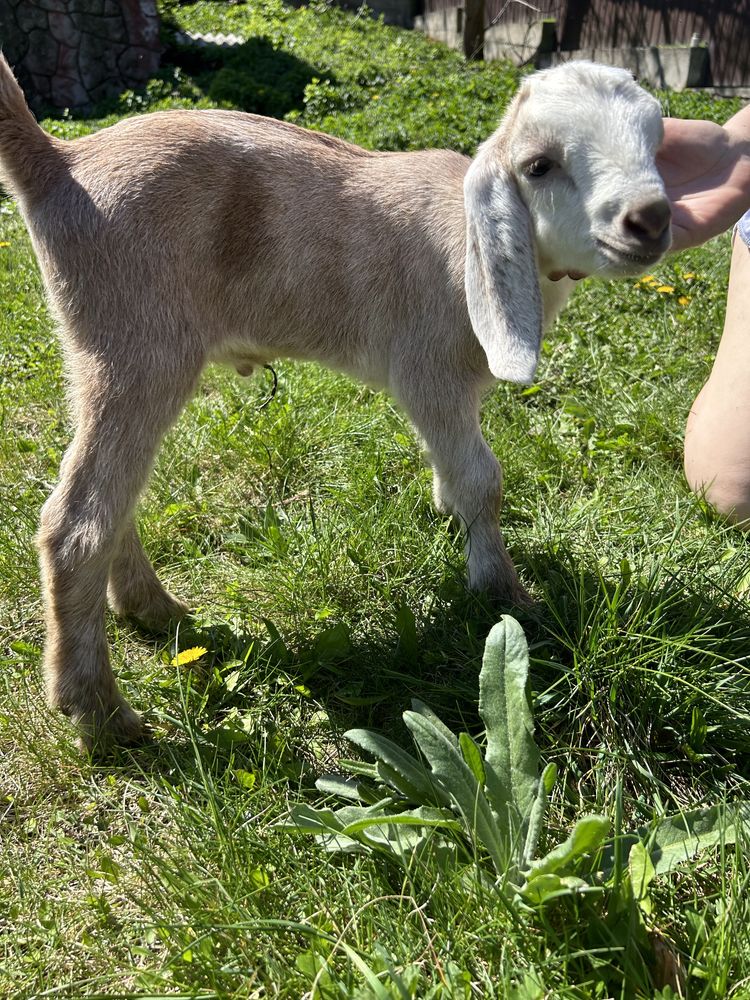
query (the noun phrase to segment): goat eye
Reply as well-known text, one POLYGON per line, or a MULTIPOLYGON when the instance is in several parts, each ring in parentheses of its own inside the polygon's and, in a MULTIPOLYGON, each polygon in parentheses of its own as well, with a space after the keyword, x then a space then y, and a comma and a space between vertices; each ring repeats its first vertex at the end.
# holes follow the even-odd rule
POLYGON ((553 161, 546 157, 539 157, 530 163, 525 169, 527 175, 534 178, 538 178, 543 176, 549 172, 555 164, 553 161))

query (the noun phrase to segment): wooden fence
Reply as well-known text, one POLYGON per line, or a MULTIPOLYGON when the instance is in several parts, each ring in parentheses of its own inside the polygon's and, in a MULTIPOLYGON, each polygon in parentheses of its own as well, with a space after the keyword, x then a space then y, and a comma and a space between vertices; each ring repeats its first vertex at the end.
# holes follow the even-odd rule
MULTIPOLYGON (((504 23, 521 25, 548 18, 555 19, 557 46, 561 52, 595 48, 625 48, 645 46, 685 46, 698 42, 709 45, 711 84, 721 87, 750 86, 750 0, 531 0, 525 3, 518 0, 485 0, 485 25, 504 23)), ((443 10, 461 5, 461 0, 424 0, 425 13, 443 10)))

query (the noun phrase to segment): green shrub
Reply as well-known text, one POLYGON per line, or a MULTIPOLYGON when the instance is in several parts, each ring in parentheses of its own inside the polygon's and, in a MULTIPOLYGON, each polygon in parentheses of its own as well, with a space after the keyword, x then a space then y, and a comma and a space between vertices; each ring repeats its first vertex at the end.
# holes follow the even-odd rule
POLYGON ((301 60, 282 49, 277 49, 264 38, 255 38, 232 50, 223 60, 223 64, 213 77, 208 87, 208 96, 214 101, 223 105, 230 105, 243 111, 281 118, 293 109, 302 107, 305 89, 313 78, 311 68, 301 60))

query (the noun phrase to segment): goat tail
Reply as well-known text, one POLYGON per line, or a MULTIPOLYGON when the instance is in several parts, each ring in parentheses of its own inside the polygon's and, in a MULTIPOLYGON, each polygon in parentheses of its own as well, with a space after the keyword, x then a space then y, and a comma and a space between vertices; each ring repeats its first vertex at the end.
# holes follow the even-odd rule
POLYGON ((59 164, 55 149, 56 141, 41 129, 28 106, 23 93, 4 55, 0 51, 0 178, 16 196, 30 196, 46 187, 50 179, 50 175, 59 164))

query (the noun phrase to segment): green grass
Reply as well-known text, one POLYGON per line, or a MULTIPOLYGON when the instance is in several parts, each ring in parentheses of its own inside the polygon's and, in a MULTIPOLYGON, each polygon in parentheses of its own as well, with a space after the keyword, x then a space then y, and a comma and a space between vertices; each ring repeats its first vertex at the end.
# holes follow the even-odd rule
MULTIPOLYGON (((540 916, 508 911, 467 874, 403 873, 371 858, 337 858, 273 828, 292 801, 319 802, 313 779, 353 752, 341 736, 349 726, 375 726, 406 746, 400 714, 413 696, 426 700, 452 728, 478 732, 477 679, 484 638, 501 610, 464 590, 460 538, 430 507, 430 478, 407 423, 389 399, 323 369, 280 362, 277 397, 263 409, 268 377, 248 382, 214 368, 166 442, 141 509, 140 530, 164 581, 197 610, 178 635, 154 638, 115 618, 108 621, 116 670, 128 699, 150 716, 154 744, 101 765, 80 756, 67 722, 44 708, 40 676, 41 610, 33 535, 70 434, 60 359, 28 237, 11 201, 0 204, 0 449, 0 996, 244 997, 375 997, 350 951, 380 974, 385 996, 401 997, 386 969, 393 964, 413 997, 653 997, 664 978, 652 963, 654 940, 681 958, 691 998, 747 997, 750 968, 748 865, 742 849, 718 851, 654 885, 648 949, 628 949, 621 924, 593 898, 551 906, 540 916), (209 652, 190 666, 172 667, 174 651, 199 644, 209 652)), ((545 344, 539 377, 532 391, 499 384, 484 405, 484 432, 506 469, 503 526, 519 570, 538 603, 521 617, 531 647, 532 693, 541 755, 561 768, 550 819, 563 833, 582 812, 622 813, 629 827, 663 812, 745 796, 750 749, 750 631, 748 542, 688 492, 681 473, 682 433, 691 401, 707 376, 722 326, 729 244, 726 237, 660 265, 656 276, 677 293, 661 294, 643 285, 584 283, 545 344)), ((469 151, 492 130, 517 81, 517 73, 502 65, 473 66, 421 37, 323 7, 294 10, 269 2, 252 6, 203 3, 170 9, 170 15, 191 30, 242 31, 268 63, 295 67, 296 92, 282 71, 270 89, 242 64, 180 57, 181 66, 87 120, 47 120, 55 134, 72 136, 151 107, 236 103, 251 110, 276 102, 290 119, 382 149, 443 145, 469 151)), ((671 113, 726 119, 736 105, 693 95, 663 95, 671 113)))

